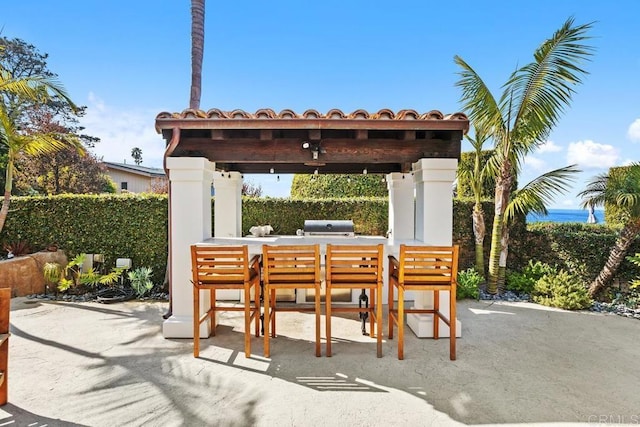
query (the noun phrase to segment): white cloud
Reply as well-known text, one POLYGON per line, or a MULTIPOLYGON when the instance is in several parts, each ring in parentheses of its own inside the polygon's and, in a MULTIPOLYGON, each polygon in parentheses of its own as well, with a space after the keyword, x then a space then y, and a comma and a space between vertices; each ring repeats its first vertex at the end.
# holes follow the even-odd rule
POLYGON ((556 145, 553 141, 549 140, 539 146, 538 149, 540 153, 552 153, 561 151, 564 149, 560 146, 556 145))
POLYGON ((538 158, 531 156, 527 156, 524 161, 524 164, 525 168, 530 169, 534 171, 543 171, 546 167, 546 162, 538 158))
POLYGON ((628 131, 628 136, 632 141, 636 142, 640 142, 640 118, 638 118, 629 126, 628 131))
POLYGON ((577 164, 581 168, 608 168, 616 165, 619 155, 618 149, 611 145, 605 144, 600 144, 596 143, 591 140, 587 140, 570 143, 567 150, 567 162, 570 164, 577 164))
POLYGON ((80 119, 81 125, 85 127, 85 134, 101 138, 92 151, 99 158, 103 158, 104 161, 133 163, 131 152, 132 148, 139 147, 142 151, 142 166, 153 167, 162 167, 165 143, 160 134, 155 131, 155 117, 160 110, 149 111, 137 110, 119 110, 112 108, 91 92, 88 97, 89 102, 86 116, 80 119))

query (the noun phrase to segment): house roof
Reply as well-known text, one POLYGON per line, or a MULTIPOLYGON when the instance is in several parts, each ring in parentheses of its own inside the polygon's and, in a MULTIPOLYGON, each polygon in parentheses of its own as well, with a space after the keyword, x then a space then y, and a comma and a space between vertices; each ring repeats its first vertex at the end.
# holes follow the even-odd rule
POLYGON ((136 174, 147 177, 154 178, 162 178, 166 177, 164 169, 160 168, 154 168, 148 167, 132 164, 121 163, 107 162, 103 162, 108 169, 112 169, 131 173, 136 174))
POLYGON ((402 110, 395 112, 386 108, 374 113, 359 109, 347 114, 335 108, 324 114, 312 109, 299 114, 287 108, 278 113, 270 109, 261 109, 252 114, 239 109, 228 112, 217 109, 205 111, 188 109, 180 113, 161 112, 156 118, 156 129, 168 141, 167 156, 205 157, 216 163, 218 169, 239 171, 245 173, 267 173, 272 168, 279 173, 311 173, 317 169, 322 173, 359 173, 366 169, 372 173, 409 172, 411 164, 421 158, 459 158, 462 137, 469 127, 468 118, 462 113, 445 115, 436 109, 422 114, 414 110, 402 110))

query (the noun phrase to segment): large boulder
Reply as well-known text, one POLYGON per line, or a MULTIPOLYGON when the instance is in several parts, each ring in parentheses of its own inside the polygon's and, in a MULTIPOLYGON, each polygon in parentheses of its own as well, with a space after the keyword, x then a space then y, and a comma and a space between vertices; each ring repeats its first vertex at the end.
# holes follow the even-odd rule
MULTIPOLYGON (((44 251, 0 261, 0 287, 10 287, 12 297, 24 296, 34 294, 40 294, 45 292, 45 282, 43 274, 43 267, 48 262, 57 262, 63 267, 67 265, 67 258, 63 250, 59 250, 55 252, 44 251)), ((48 292, 53 292, 53 289, 49 289, 48 292)))

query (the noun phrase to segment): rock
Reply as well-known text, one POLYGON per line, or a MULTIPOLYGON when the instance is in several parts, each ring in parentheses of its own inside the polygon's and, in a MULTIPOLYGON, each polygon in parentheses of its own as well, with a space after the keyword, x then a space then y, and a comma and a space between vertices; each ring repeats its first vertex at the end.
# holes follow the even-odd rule
POLYGON ((23 296, 44 293, 45 287, 45 283, 43 275, 43 267, 46 262, 57 262, 63 266, 67 265, 67 259, 64 251, 50 252, 44 251, 28 255, 0 261, 0 277, 2 277, 2 286, 12 288, 12 297, 23 296))

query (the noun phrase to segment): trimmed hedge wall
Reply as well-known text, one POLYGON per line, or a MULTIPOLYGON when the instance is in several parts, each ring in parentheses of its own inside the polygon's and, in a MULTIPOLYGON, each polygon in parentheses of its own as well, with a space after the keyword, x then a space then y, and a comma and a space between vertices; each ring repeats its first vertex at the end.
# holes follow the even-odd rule
MULTIPOLYGON (((166 195, 63 195, 47 197, 13 197, 11 203, 11 209, 0 237, 0 244, 23 240, 29 243, 33 250, 40 250, 55 242, 72 257, 79 253, 104 253, 107 268, 113 267, 116 257, 131 257, 134 266, 149 266, 154 270, 153 283, 162 283, 166 266, 168 217, 166 195)), ((511 232, 508 267, 518 271, 531 259, 557 264, 580 274, 587 281, 593 279, 603 265, 616 238, 616 229, 603 225, 540 223, 527 226, 523 217, 513 225, 511 232)), ((294 234, 298 228, 302 228, 305 219, 353 219, 358 234, 385 235, 388 227, 388 203, 386 198, 329 199, 300 200, 273 198, 243 198, 243 232, 247 233, 252 225, 272 224, 275 234, 294 234)), ((473 202, 467 199, 454 199, 453 241, 461 246, 460 269, 466 269, 474 264, 474 242, 471 218, 473 202)), ((483 203, 487 234, 485 241, 485 259, 488 259, 493 208, 493 203, 487 200, 483 203)), ((625 260, 618 275, 618 280, 627 281, 640 276, 640 269, 625 260)), ((628 255, 640 252, 640 242, 635 242, 628 255)))
POLYGON ((162 283, 166 269, 168 220, 166 195, 60 195, 48 197, 12 197, 10 207, 10 211, 0 237, 0 243, 13 242, 25 239, 34 251, 40 250, 55 242, 70 258, 80 253, 97 253, 105 255, 105 266, 109 269, 115 265, 115 259, 122 257, 131 258, 134 267, 147 266, 153 269, 153 283, 162 283))
MULTIPOLYGON (((591 282, 602 269, 617 238, 618 228, 605 225, 580 223, 536 223, 528 226, 528 245, 527 252, 529 257, 552 265, 556 264, 572 272, 579 274, 581 278, 587 282, 591 282)), ((625 260, 621 265, 616 275, 617 280, 624 282, 640 277, 640 268, 625 260)), ((640 239, 636 239, 629 250, 627 256, 640 252, 640 239)))

